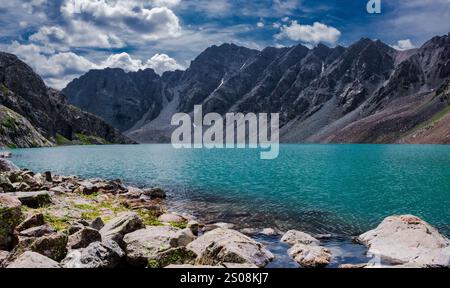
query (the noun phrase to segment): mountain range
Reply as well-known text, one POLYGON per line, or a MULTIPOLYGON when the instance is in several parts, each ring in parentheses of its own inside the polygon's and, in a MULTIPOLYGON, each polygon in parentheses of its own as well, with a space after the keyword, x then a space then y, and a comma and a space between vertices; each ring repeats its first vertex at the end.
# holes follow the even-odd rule
POLYGON ((63 91, 70 103, 100 117, 137 142, 168 142, 174 127, 170 126, 171 115, 178 112, 192 113, 194 105, 202 104, 204 113, 215 112, 222 114, 229 112, 280 113, 280 141, 288 143, 450 143, 450 34, 434 37, 419 48, 405 51, 398 51, 378 40, 362 39, 348 47, 339 46, 331 48, 321 44, 311 49, 301 45, 284 48, 269 47, 259 51, 228 44, 208 48, 192 61, 189 68, 184 71, 166 72, 160 76, 151 69, 128 73, 120 69, 93 70, 68 84, 63 91))
POLYGON ((32 147, 51 146, 59 144, 103 144, 112 143, 129 144, 135 142, 124 136, 116 129, 95 115, 83 111, 78 108, 67 103, 66 99, 62 93, 46 86, 43 81, 28 65, 21 61, 14 55, 0 52, 0 142, 1 146, 18 147, 32 147))

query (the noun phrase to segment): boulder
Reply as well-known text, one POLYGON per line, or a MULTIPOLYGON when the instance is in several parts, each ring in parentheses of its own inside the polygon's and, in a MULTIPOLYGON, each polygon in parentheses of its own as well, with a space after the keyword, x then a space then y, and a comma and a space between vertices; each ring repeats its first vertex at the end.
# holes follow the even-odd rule
POLYGON ((96 185, 89 181, 85 180, 85 181, 78 182, 78 188, 76 188, 74 192, 79 194, 90 195, 91 195, 99 191, 99 189, 96 185))
POLYGON ((25 237, 39 237, 50 234, 54 233, 55 231, 53 228, 48 225, 45 224, 40 226, 30 228, 19 232, 19 235, 25 237))
POLYGON ((62 260, 65 256, 67 252, 66 246, 68 238, 65 234, 59 233, 55 233, 51 234, 48 234, 37 238, 33 237, 21 237, 18 244, 14 248, 11 252, 6 261, 10 263, 19 257, 23 253, 27 251, 32 251, 41 254, 50 258, 58 262, 62 260))
POLYGON ((193 235, 198 236, 199 229, 199 225, 200 226, 198 222, 194 220, 192 220, 187 223, 186 228, 190 229, 193 234, 193 235))
POLYGON ((242 263, 253 264, 259 267, 264 267, 271 261, 274 259, 274 255, 261 244, 239 232, 229 229, 217 228, 203 235, 187 245, 187 248, 198 255, 197 262, 198 264, 207 265, 215 265, 226 262, 233 263, 242 263))
POLYGON ((15 228, 21 221, 22 214, 21 213, 21 202, 17 199, 13 197, 2 194, 0 194, 0 250, 3 249, 7 250, 9 249, 14 237, 13 233, 15 228))
POLYGON ((339 265, 338 269, 360 269, 365 268, 370 264, 366 263, 361 263, 363 264, 343 264, 339 265))
POLYGON ((206 225, 204 229, 206 232, 211 231, 218 228, 227 229, 232 229, 236 226, 235 225, 231 223, 217 222, 218 223, 208 224, 206 225))
POLYGON ((429 224, 416 216, 407 215, 395 216, 388 217, 375 229, 360 235, 356 240, 368 247, 368 253, 378 257, 393 264, 401 264, 412 263, 424 267, 450 267, 450 241, 429 224))
POLYGON ((260 234, 268 236, 276 236, 280 234, 275 230, 276 229, 271 228, 264 228, 260 233, 260 234))
POLYGON ((332 257, 331 258, 331 253, 328 249, 315 245, 295 244, 292 248, 288 250, 288 254, 298 263, 302 266, 306 268, 319 268, 327 266, 330 262, 332 257))
POLYGON ((143 190, 142 196, 143 195, 151 199, 164 199, 166 198, 166 194, 165 191, 159 188, 150 188, 152 189, 147 189, 143 190))
POLYGON ((94 229, 99 230, 101 230, 105 225, 103 221, 100 217, 97 217, 97 218, 93 220, 89 226, 94 229))
POLYGON ((61 267, 58 262, 55 261, 45 256, 35 252, 29 251, 27 251, 22 254, 16 259, 7 266, 7 268, 36 268, 40 269, 45 268, 61 268, 61 267))
POLYGON ((86 227, 69 236, 67 246, 67 248, 71 250, 75 249, 84 248, 88 246, 90 244, 94 242, 99 242, 103 239, 102 238, 98 230, 88 227, 86 227))
POLYGON ((44 171, 44 176, 46 181, 49 182, 53 182, 53 180, 52 175, 50 171, 46 171, 45 173, 44 171))
POLYGON ((167 213, 158 217, 158 220, 163 223, 177 223, 177 224, 186 222, 187 220, 183 217, 179 215, 171 213, 167 213))
POLYGON ((282 242, 292 245, 298 244, 311 245, 311 244, 318 245, 320 244, 320 241, 308 234, 300 231, 295 230, 291 230, 286 233, 285 233, 281 239, 282 242))
POLYGON ((90 244, 85 248, 71 251, 61 263, 64 268, 114 268, 118 266, 125 255, 124 253, 117 243, 113 241, 108 240, 103 242, 95 242, 90 244))
POLYGON ((51 199, 50 195, 48 191, 38 191, 34 192, 19 192, 5 193, 5 195, 11 196, 17 198, 22 204, 23 205, 34 209, 39 208, 51 203, 51 199))
POLYGON ((15 189, 12 183, 8 177, 4 174, 2 174, 4 173, 0 174, 0 188, 1 188, 3 192, 10 192, 15 191, 15 189))
POLYGON ((254 269, 259 267, 253 264, 245 263, 223 263, 224 268, 233 269, 254 269))
POLYGON ((0 157, 0 172, 4 172, 19 171, 19 168, 14 164, 10 161, 2 157, 1 159, 0 157))
POLYGON ((49 189, 51 190, 48 190, 56 195, 62 195, 67 194, 71 192, 71 190, 63 186, 55 186, 49 189))
POLYGON ((191 251, 187 250, 186 247, 177 247, 175 248, 171 248, 167 250, 158 253, 155 258, 149 258, 147 264, 147 268, 162 268, 166 267, 170 265, 178 265, 189 264, 194 263, 197 255, 191 251))
POLYGON ((179 240, 181 236, 181 230, 170 226, 156 226, 154 227, 150 227, 127 234, 123 239, 124 243, 124 247, 127 257, 128 263, 134 266, 138 266, 145 267, 151 261, 159 261, 162 253, 172 248, 176 248, 180 246, 179 240))
POLYGON ((144 228, 145 226, 140 218, 137 213, 131 212, 125 212, 120 214, 115 218, 111 219, 100 231, 103 240, 113 240, 121 245, 124 235, 140 229, 144 228))

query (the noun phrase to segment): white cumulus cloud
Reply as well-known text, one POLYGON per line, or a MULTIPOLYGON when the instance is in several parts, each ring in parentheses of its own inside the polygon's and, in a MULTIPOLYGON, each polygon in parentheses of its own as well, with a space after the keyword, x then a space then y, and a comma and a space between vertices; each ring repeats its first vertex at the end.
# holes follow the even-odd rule
POLYGON ((280 33, 275 35, 275 39, 289 39, 294 41, 298 41, 307 44, 317 44, 321 42, 334 45, 339 39, 342 33, 337 29, 319 22, 316 22, 312 25, 302 25, 295 20, 286 25, 282 25, 280 28, 280 33))
POLYGON ((415 47, 415 46, 410 39, 406 39, 404 40, 399 40, 396 44, 392 46, 394 49, 402 51, 407 50, 414 49, 415 47))

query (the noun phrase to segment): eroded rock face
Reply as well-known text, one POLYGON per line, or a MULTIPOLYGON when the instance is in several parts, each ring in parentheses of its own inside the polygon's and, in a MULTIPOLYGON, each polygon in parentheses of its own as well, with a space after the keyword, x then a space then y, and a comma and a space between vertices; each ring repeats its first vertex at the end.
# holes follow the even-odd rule
POLYGON ((9 268, 61 268, 60 264, 57 262, 45 256, 35 252, 30 251, 26 251, 6 267, 9 268))
POLYGON ((125 251, 127 255, 127 261, 132 265, 145 267, 151 261, 159 261, 163 253, 173 248, 177 248, 181 246, 180 244, 186 244, 184 236, 185 236, 180 229, 167 226, 158 226, 156 227, 150 227, 133 232, 126 235, 123 240, 125 244, 125 251))
POLYGON ((123 239, 124 235, 143 228, 145 227, 142 221, 137 213, 131 212, 125 212, 120 214, 115 218, 110 220, 100 231, 103 240, 112 240, 120 244, 121 244, 123 239))
POLYGON ((356 239, 369 248, 369 253, 395 264, 413 263, 425 267, 450 267, 450 241, 439 233, 439 231, 418 217, 410 215, 404 215, 402 216, 392 216, 388 217, 375 229, 361 235, 356 239))
POLYGON ((85 248, 71 251, 61 263, 64 268, 114 268, 118 266, 125 255, 124 253, 117 243, 113 241, 105 241, 103 242, 95 242, 90 244, 85 248))
POLYGON ((205 234, 187 245, 187 248, 198 255, 197 262, 203 265, 214 265, 225 262, 234 263, 244 263, 253 264, 259 267, 264 267, 274 258, 273 254, 269 251, 261 244, 239 232, 229 229, 217 228, 205 234))
POLYGON ((13 197, 5 195, 0 194, 0 250, 7 250, 9 249, 13 239, 13 233, 14 229, 21 221, 22 214, 21 211, 21 202, 17 199, 13 197))
POLYGON ((312 244, 317 245, 321 242, 308 234, 300 231, 295 230, 291 230, 284 234, 281 240, 283 242, 292 245, 299 244, 310 245, 312 244))
POLYGON ((306 268, 319 268, 327 266, 330 262, 332 257, 331 258, 331 253, 328 249, 315 245, 296 244, 290 249, 289 249, 288 253, 295 261, 301 265, 306 268))

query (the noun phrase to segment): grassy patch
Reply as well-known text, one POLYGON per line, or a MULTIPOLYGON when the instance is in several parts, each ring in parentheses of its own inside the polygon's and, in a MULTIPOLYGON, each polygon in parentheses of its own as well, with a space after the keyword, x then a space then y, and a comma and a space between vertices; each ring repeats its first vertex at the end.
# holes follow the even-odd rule
POLYGON ((158 259, 152 259, 148 260, 147 268, 162 268, 172 264, 181 264, 192 263, 196 257, 195 252, 189 251, 184 248, 174 248, 168 250, 161 253, 158 259))
POLYGON ((1 90, 3 95, 6 96, 8 93, 8 89, 4 83, 1 83, 0 86, 0 90, 1 90))
POLYGON ((72 144, 72 142, 63 136, 59 134, 56 134, 55 140, 56 140, 57 145, 62 145, 60 146, 68 145, 72 144))
POLYGON ((162 224, 158 219, 158 218, 155 213, 152 212, 144 209, 140 209, 136 211, 142 220, 145 226, 162 226, 162 224))
POLYGON ((182 221, 184 222, 169 222, 170 225, 175 228, 184 229, 187 227, 187 221, 182 221))
POLYGON ((111 143, 102 138, 97 136, 89 136, 82 133, 76 133, 75 135, 81 145, 102 145, 109 144, 111 143))
POLYGON ((44 214, 44 218, 46 223, 47 223, 53 228, 57 231, 62 231, 68 229, 70 225, 69 222, 69 218, 67 217, 58 217, 48 214, 44 214))
POLYGON ((435 114, 432 118, 425 122, 420 124, 415 128, 414 127, 413 132, 416 132, 425 128, 427 128, 435 125, 436 124, 449 114, 450 114, 450 105, 440 111, 435 114))

